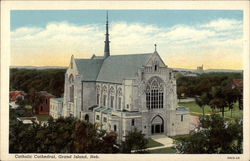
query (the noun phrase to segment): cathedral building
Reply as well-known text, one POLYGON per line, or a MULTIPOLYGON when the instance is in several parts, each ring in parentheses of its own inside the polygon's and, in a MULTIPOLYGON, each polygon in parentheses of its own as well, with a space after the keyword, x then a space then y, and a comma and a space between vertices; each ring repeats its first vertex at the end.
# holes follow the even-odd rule
POLYGON ((161 58, 157 51, 156 46, 154 52, 149 53, 122 55, 112 55, 110 52, 109 29, 108 19, 107 17, 104 53, 103 57, 94 55, 89 59, 80 59, 71 57, 70 64, 65 75, 65 84, 62 115, 66 117, 71 116, 87 121, 98 124, 100 129, 108 131, 113 131, 117 133, 119 141, 125 138, 128 132, 136 129, 142 132, 147 137, 158 134, 163 134, 170 136, 185 134, 189 134, 189 123, 190 117, 188 108, 177 107, 176 80, 172 69, 167 66, 161 58))

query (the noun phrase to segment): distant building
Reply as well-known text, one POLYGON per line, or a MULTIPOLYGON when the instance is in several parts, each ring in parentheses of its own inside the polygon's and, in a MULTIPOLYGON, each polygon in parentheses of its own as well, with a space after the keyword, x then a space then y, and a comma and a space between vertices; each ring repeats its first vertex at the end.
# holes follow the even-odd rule
POLYGON ((234 79, 233 81, 232 79, 231 88, 234 89, 236 88, 237 89, 242 93, 243 91, 243 79, 234 79))
POLYGON ((179 71, 181 72, 178 72, 180 76, 187 77, 196 77, 199 75, 196 73, 183 71, 179 71))
POLYGON ((56 97, 51 94, 45 91, 41 91, 37 93, 39 98, 39 103, 35 108, 35 112, 36 114, 49 115, 50 105, 50 98, 52 98, 56 97))
POLYGON ((19 107, 19 105, 15 102, 19 99, 23 100, 26 95, 27 94, 23 91, 10 91, 9 95, 10 99, 10 100, 9 104, 10 108, 15 109, 19 107))
POLYGON ((19 98, 21 98, 23 100, 26 94, 24 91, 11 91, 10 94, 10 99, 11 101, 15 101, 19 98))
POLYGON ((197 71, 196 72, 200 74, 204 73, 203 66, 202 64, 202 66, 198 66, 197 69, 197 71))
POLYGON ((33 122, 37 122, 38 123, 37 117, 17 117, 17 120, 22 122, 24 124, 32 124, 33 122))
POLYGON ((50 101, 50 116, 51 116, 55 119, 60 118, 58 117, 62 116, 63 104, 63 98, 51 98, 50 101))
POLYGON ((232 80, 232 81, 230 85, 231 90, 232 89, 236 89, 240 92, 241 96, 238 101, 239 101, 239 109, 243 109, 243 79, 236 79, 232 80))
POLYGON ((197 74, 193 73, 188 73, 183 76, 187 77, 197 77, 197 74))

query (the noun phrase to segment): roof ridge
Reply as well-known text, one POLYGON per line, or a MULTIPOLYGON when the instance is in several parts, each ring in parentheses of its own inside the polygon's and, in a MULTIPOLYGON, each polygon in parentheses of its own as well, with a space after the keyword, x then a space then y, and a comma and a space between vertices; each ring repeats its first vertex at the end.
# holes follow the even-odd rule
POLYGON ((155 53, 142 53, 140 54, 129 54, 115 55, 110 55, 110 57, 113 56, 130 56, 143 55, 150 55, 155 53))
MULTIPOLYGON (((108 57, 119 56, 130 56, 143 55, 151 55, 155 53, 148 53, 134 54, 130 53, 132 54, 127 54, 115 55, 111 55, 108 57)), ((84 58, 73 58, 76 60, 101 60, 99 59, 85 58, 84 58)), ((94 56, 97 57, 104 57, 102 56, 94 56)))

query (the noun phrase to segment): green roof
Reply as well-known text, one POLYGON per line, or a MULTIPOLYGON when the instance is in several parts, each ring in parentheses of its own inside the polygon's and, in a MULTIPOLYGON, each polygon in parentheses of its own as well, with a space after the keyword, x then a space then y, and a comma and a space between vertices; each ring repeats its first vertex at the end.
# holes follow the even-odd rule
POLYGON ((103 109, 102 113, 108 114, 112 113, 112 109, 110 108, 108 108, 104 110, 103 109))
POLYGON ((93 109, 94 111, 99 112, 105 108, 103 107, 97 107, 93 109))
POLYGON ((80 73, 83 77, 82 81, 96 81, 103 82, 118 83, 122 83, 123 78, 124 79, 128 79, 135 78, 138 70, 138 68, 142 67, 150 57, 153 53, 148 53, 150 54, 136 54, 122 55, 118 55, 110 56, 105 59, 75 59, 76 64, 78 69, 80 73))
POLYGON ((96 109, 95 107, 93 111, 98 112, 99 112, 103 113, 108 114, 112 113, 112 108, 104 107, 96 107, 96 109))

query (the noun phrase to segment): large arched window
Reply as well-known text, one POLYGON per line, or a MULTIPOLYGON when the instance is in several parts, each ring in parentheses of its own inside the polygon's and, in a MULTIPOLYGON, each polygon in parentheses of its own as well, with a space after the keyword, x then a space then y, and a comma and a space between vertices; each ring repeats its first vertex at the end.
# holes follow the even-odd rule
POLYGON ((146 105, 148 109, 163 108, 163 99, 164 93, 162 81, 159 78, 155 77, 148 81, 148 83, 146 87, 146 105))

